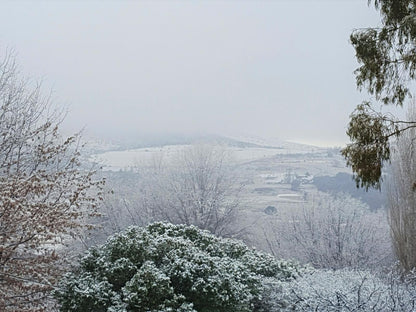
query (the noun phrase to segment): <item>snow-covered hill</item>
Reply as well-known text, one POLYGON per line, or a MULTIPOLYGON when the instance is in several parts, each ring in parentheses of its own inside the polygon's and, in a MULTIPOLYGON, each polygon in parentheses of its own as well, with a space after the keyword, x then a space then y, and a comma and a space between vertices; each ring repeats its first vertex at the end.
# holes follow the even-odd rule
POLYGON ((130 168, 147 164, 153 160, 162 157, 166 159, 171 159, 191 145, 190 143, 197 143, 217 144, 221 145, 230 152, 231 159, 237 163, 259 160, 280 155, 325 153, 326 149, 316 147, 307 145, 277 140, 265 140, 257 138, 235 137, 224 137, 214 136, 212 137, 205 137, 202 139, 196 139, 192 142, 185 144, 171 144, 121 150, 118 149, 95 153, 90 156, 90 161, 99 164, 105 170, 110 170, 114 171, 123 170, 127 170, 130 168))

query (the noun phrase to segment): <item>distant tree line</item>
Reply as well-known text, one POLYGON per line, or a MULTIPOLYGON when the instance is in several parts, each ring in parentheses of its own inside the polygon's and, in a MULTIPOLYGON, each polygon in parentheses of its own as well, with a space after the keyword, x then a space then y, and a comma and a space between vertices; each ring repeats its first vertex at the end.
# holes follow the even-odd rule
POLYGON ((318 176, 314 177, 313 182, 319 191, 334 194, 341 192, 348 194, 352 197, 360 200, 368 205, 372 210, 376 210, 382 208, 385 204, 385 194, 377 190, 372 189, 366 190, 357 188, 352 175, 351 174, 339 172, 334 176, 318 176))

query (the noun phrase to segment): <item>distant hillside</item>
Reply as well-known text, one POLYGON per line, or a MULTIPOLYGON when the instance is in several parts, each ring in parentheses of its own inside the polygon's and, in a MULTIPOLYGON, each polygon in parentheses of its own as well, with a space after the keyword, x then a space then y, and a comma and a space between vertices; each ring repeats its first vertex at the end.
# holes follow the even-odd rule
POLYGON ((256 137, 234 136, 227 137, 227 138, 239 142, 243 142, 247 144, 252 144, 255 146, 265 148, 278 148, 292 150, 298 150, 314 152, 319 150, 323 150, 327 148, 316 147, 316 146, 286 141, 280 139, 274 138, 268 139, 256 137))
POLYGON ((124 150, 154 147, 161 147, 169 145, 186 145, 202 143, 210 143, 219 144, 231 147, 246 148, 284 148, 277 146, 271 146, 262 144, 258 144, 218 135, 165 135, 161 136, 157 135, 151 135, 147 136, 138 136, 110 138, 91 138, 86 139, 87 143, 87 147, 96 151, 120 151, 124 150))
MULTIPOLYGON (((204 135, 184 136, 172 135, 161 137, 150 137, 135 140, 130 138, 118 143, 114 141, 96 140, 89 144, 88 155, 89 160, 106 168, 106 170, 123 170, 137 165, 145 160, 147 161, 156 155, 162 154, 166 157, 171 157, 188 146, 194 144, 218 144, 223 146, 232 153, 232 160, 237 164, 252 161, 271 161, 275 166, 275 161, 281 154, 287 155, 283 158, 292 157, 297 157, 306 164, 305 155, 313 156, 326 157, 331 152, 327 149, 307 145, 281 141, 273 141, 269 146, 267 141, 233 138, 216 135, 204 135)), ((268 166, 273 164, 268 163, 263 165, 268 166)))

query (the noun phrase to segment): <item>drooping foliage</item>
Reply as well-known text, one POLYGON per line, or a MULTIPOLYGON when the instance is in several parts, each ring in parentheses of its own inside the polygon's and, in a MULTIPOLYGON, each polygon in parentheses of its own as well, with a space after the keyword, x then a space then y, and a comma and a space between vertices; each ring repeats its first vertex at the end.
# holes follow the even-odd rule
MULTIPOLYGON (((374 5, 381 15, 381 26, 355 30, 351 35, 350 40, 356 52, 356 58, 361 66, 355 71, 357 87, 366 90, 378 100, 387 105, 391 104, 401 106, 410 95, 411 86, 416 77, 416 3, 412 0, 375 0, 374 5)), ((384 163, 390 159, 390 137, 399 135, 408 129, 416 126, 415 122, 406 122, 398 120, 392 116, 376 112, 372 109, 369 103, 365 102, 357 107, 351 116, 347 132, 352 142, 343 150, 343 154, 347 160, 347 164, 352 167, 358 186, 367 188, 371 187, 380 188, 381 172, 384 163)))
POLYGON ((351 166, 353 171, 357 187, 365 187, 367 190, 370 186, 380 190, 380 184, 382 180, 382 170, 384 163, 390 159, 390 147, 389 138, 395 134, 398 135, 400 131, 392 121, 388 121, 385 116, 372 110, 369 103, 363 103, 356 108, 352 115, 347 132, 352 142, 342 150, 342 155, 347 159, 347 165, 351 166))
POLYGON ((368 92, 386 104, 402 105, 409 93, 409 80, 415 79, 416 69, 416 3, 412 0, 374 0, 375 8, 381 13, 381 18, 382 26, 356 30, 350 35, 351 42, 355 49, 357 59, 361 66, 356 70, 357 86, 361 88, 365 88, 368 92))
POLYGON ((262 282, 264 278, 271 278, 277 281, 286 281, 297 277, 304 269, 290 262, 280 261, 271 256, 249 248, 241 242, 228 239, 221 239, 194 226, 176 225, 158 222, 145 227, 130 227, 124 232, 110 237, 104 245, 90 249, 87 255, 81 259, 77 271, 67 275, 56 294, 62 311, 184 311, 222 311, 226 312, 239 311, 268 311, 262 300, 263 286, 262 282))

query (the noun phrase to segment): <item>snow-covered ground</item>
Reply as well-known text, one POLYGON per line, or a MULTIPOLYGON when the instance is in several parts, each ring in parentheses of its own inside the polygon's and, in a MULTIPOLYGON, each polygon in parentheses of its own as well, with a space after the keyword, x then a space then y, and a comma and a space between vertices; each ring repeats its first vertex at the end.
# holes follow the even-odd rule
POLYGON ((167 145, 162 147, 155 147, 143 148, 120 151, 109 151, 102 153, 91 155, 90 160, 103 166, 103 170, 116 171, 121 170, 125 170, 151 163, 152 161, 161 157, 168 159, 173 158, 190 145, 167 145))
MULTIPOLYGON (((166 145, 159 147, 151 147, 125 150, 119 151, 108 151, 91 155, 89 160, 102 166, 104 170, 118 171, 119 170, 127 170, 131 168, 151 163, 152 160, 161 158, 168 160, 173 158, 180 153, 190 147, 190 145, 166 145)), ((270 142, 255 140, 247 140, 243 142, 260 145, 260 147, 238 147, 230 146, 226 147, 230 154, 230 158, 233 162, 240 163, 268 158, 278 155, 303 154, 322 152, 324 149, 306 145, 287 142, 270 142)))
POLYGON ((289 151, 293 153, 297 151, 301 151, 309 153, 311 152, 315 152, 322 149, 322 148, 310 145, 297 143, 288 141, 284 141, 280 139, 276 138, 265 138, 250 136, 228 136, 228 138, 237 141, 249 143, 254 144, 261 146, 274 147, 283 149, 289 151))

